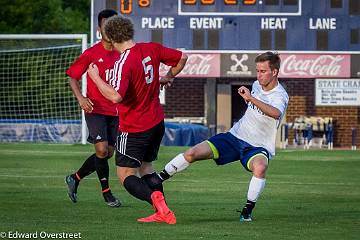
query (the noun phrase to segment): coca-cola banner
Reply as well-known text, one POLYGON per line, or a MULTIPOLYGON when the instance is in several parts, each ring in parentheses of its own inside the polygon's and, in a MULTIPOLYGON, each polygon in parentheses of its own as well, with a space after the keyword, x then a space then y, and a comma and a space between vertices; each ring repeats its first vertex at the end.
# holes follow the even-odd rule
POLYGON ((256 77, 256 70, 255 59, 258 54, 236 53, 233 53, 229 54, 222 54, 221 57, 221 76, 228 77, 256 77))
POLYGON ((351 55, 351 77, 355 78, 359 78, 360 76, 360 54, 355 54, 357 55, 351 55))
POLYGON ((281 64, 280 73, 279 77, 284 78, 331 78, 350 77, 350 55, 336 54, 281 54, 281 64))
MULTIPOLYGON (((186 64, 184 68, 178 76, 179 77, 198 77, 196 78, 205 77, 220 77, 220 54, 210 54, 204 53, 200 54, 188 53, 188 59, 186 64)), ((160 68, 160 76, 164 76, 167 72, 170 67, 169 67, 161 63, 160 68)))
MULTIPOLYGON (((351 56, 347 54, 280 54, 281 60, 281 65, 279 77, 284 78, 346 78, 350 77, 350 57, 352 62, 352 77, 359 77, 360 73, 360 64, 354 64, 360 62, 360 55, 355 55, 351 56)), ((182 71, 178 76, 181 77, 193 77, 197 78, 216 77, 252 77, 256 78, 256 70, 255 57, 259 54, 235 53, 225 53, 221 54, 217 53, 188 53, 188 59, 187 63, 182 71)), ((162 64, 160 66, 160 76, 164 76, 170 67, 162 64)))

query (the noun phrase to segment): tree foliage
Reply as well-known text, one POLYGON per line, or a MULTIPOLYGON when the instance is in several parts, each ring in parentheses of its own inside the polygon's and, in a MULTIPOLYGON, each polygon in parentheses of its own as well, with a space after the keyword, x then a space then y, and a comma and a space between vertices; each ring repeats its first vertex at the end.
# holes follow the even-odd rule
POLYGON ((9 0, 1 0, 0 17, 0 33, 3 34, 52 34, 56 33, 60 34, 81 33, 89 33, 90 29, 90 0, 9 0))

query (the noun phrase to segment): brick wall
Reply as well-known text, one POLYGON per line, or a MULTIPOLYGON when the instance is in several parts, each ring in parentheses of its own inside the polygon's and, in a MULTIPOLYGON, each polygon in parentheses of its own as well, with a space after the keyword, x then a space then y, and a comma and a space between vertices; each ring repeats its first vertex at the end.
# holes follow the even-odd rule
MULTIPOLYGON (((341 106, 337 107, 336 106, 326 107, 315 107, 315 79, 285 79, 280 81, 285 85, 290 98, 287 114, 287 122, 291 122, 300 115, 309 116, 332 117, 335 122, 334 141, 334 147, 351 147, 351 128, 356 127, 358 132, 357 137, 357 143, 360 144, 360 107, 341 106)), ((289 135, 289 143, 292 143, 293 131, 290 130, 289 135)))
POLYGON ((166 103, 164 107, 165 115, 166 118, 183 117, 204 117, 204 86, 206 79, 185 78, 183 79, 176 79, 173 84, 170 88, 166 89, 165 100, 166 103))

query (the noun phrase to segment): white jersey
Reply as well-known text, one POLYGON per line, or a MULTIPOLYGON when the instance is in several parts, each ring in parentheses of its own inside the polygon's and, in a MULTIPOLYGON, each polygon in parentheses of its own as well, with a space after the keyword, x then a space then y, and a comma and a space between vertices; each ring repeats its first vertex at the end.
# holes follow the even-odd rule
POLYGON ((250 102, 248 103, 248 107, 243 117, 230 129, 230 133, 242 140, 256 147, 264 147, 272 156, 275 155, 275 146, 277 129, 288 105, 288 95, 286 91, 280 83, 270 91, 264 91, 258 81, 255 81, 252 86, 251 95, 261 101, 276 108, 281 112, 281 116, 279 119, 275 119, 266 115, 258 108, 250 102))

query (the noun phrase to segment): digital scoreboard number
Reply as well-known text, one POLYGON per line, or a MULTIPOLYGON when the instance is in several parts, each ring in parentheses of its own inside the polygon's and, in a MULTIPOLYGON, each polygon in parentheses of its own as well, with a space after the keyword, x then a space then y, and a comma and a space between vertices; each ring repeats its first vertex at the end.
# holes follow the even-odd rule
POLYGON ((274 1, 267 7, 265 7, 265 0, 178 0, 178 15, 198 15, 237 16, 246 16, 277 15, 289 15, 287 16, 296 15, 301 15, 301 1, 295 1, 296 4, 292 4, 290 8, 284 11, 280 4, 280 1, 274 1))
MULTIPOLYGON (((177 2, 178 15, 223 15, 242 16, 251 15, 255 16, 268 15, 301 15, 301 6, 302 0, 291 1, 290 7, 286 11, 282 11, 282 8, 278 0, 273 1, 266 0, 172 0, 177 2), (270 7, 264 7, 267 1, 269 6, 270 7)), ((132 14, 137 8, 150 9, 155 0, 120 0, 120 13, 126 15, 132 14)), ((163 4, 168 4, 172 2, 171 0, 167 1, 164 1, 163 4)))
MULTIPOLYGON (((134 7, 133 6, 133 2, 137 2, 134 4, 137 4, 139 8, 149 8, 151 4, 151 0, 124 0, 120 0, 120 13, 124 15, 132 14, 133 12, 134 7)), ((153 1, 155 0, 152 0, 153 1)))

